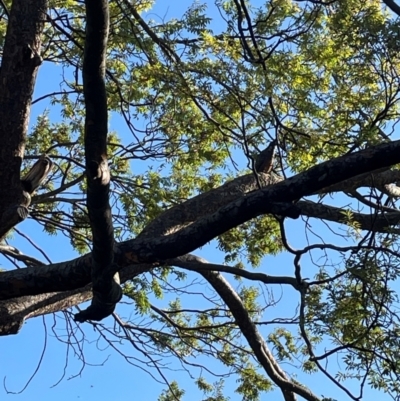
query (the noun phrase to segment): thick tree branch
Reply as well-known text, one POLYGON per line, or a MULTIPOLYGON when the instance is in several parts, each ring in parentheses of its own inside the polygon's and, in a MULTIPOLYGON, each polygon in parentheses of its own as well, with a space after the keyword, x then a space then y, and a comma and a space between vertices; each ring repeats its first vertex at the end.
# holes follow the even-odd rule
MULTIPOLYGON (((119 244, 115 251, 113 268, 118 269, 135 264, 147 263, 156 266, 163 261, 189 253, 230 229, 262 214, 270 213, 283 215, 292 214, 293 210, 284 201, 289 202, 355 176, 400 162, 400 141, 396 141, 328 161, 284 181, 239 197, 237 191, 234 200, 225 206, 219 208, 215 213, 205 216, 172 234, 160 237, 158 233, 164 233, 173 227, 172 222, 179 224, 182 216, 170 214, 163 228, 162 221, 157 222, 159 231, 154 232, 155 238, 146 235, 119 244)), ((73 290, 88 284, 91 279, 90 274, 93 262, 90 254, 71 261, 36 268, 22 269, 0 273, 0 299, 8 299, 25 295, 32 295, 48 292, 73 290)), ((386 227, 390 227, 390 224, 397 224, 397 220, 385 213, 386 227)), ((374 227, 377 216, 367 217, 371 220, 370 227, 374 227)), ((315 206, 311 205, 308 211, 309 215, 313 215, 315 206)), ((292 206, 301 210, 304 204, 300 203, 300 207, 292 206)), ((342 212, 336 221, 344 217, 342 212)), ((333 211, 339 214, 338 210, 333 211)))
MULTIPOLYGON (((354 212, 352 211, 351 217, 352 221, 358 223, 360 228, 363 230, 372 230, 378 232, 387 232, 389 228, 391 232, 396 232, 400 233, 400 230, 394 227, 398 225, 400 221, 400 211, 396 212, 391 212, 376 214, 367 214, 354 212)), ((296 205, 299 209, 301 215, 344 224, 349 224, 346 220, 345 210, 341 208, 308 201, 299 201, 296 205)))
POLYGON ((215 212, 220 208, 248 193, 259 189, 259 186, 266 187, 282 181, 283 178, 273 173, 268 174, 260 173, 257 179, 254 174, 250 174, 236 178, 226 183, 220 187, 216 188, 194 197, 186 201, 167 210, 151 221, 139 235, 138 238, 158 236, 161 235, 168 235, 178 231, 202 217, 215 212))
MULTIPOLYGON (((86 286, 69 291, 59 292, 53 292, 35 295, 25 296, 11 299, 4 301, 0 301, 0 336, 4 335, 17 334, 22 327, 25 320, 31 318, 60 311, 75 306, 92 299, 93 293, 91 284, 87 284, 86 286)), ((125 282, 132 279, 137 276, 151 270, 151 265, 141 264, 143 265, 133 265, 125 267, 120 273, 121 282, 125 282)))
POLYGON ((366 173, 349 179, 343 182, 330 186, 319 191, 320 194, 324 193, 341 192, 350 192, 359 188, 364 187, 376 188, 380 188, 388 184, 390 184, 400 180, 400 170, 389 170, 385 167, 384 171, 379 170, 366 173))
POLYGON ((108 123, 107 96, 105 86, 105 64, 109 25, 108 0, 86 0, 86 33, 83 68, 83 82, 86 112, 85 129, 85 152, 87 184, 87 206, 93 237, 92 263, 91 272, 93 287, 93 300, 88 309, 77 314, 76 320, 82 322, 86 320, 100 320, 109 315, 114 311, 116 303, 121 299, 122 293, 117 272, 118 268, 113 265, 114 259, 114 241, 112 215, 109 200, 110 173, 108 168, 107 155, 107 141, 108 123))
POLYGON ((67 293, 48 293, 32 296, 20 297, 5 301, 0 301, 0 336, 4 335, 17 334, 22 327, 25 320, 29 318, 63 310, 92 299, 92 285, 87 285, 86 287, 74 290, 67 293))

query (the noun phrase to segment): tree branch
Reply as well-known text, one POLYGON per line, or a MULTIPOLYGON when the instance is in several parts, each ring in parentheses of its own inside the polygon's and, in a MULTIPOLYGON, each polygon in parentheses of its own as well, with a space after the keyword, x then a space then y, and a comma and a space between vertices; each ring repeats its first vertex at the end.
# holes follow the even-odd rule
MULTIPOLYGON (((186 216, 170 214, 164 221, 157 221, 158 231, 154 231, 154 236, 139 236, 135 239, 120 243, 115 249, 113 269, 118 270, 130 265, 146 263, 157 266, 163 261, 189 253, 227 231, 259 215, 270 213, 284 216, 293 212, 283 200, 289 202, 355 176, 400 162, 400 141, 395 141, 325 162, 286 180, 246 195, 237 195, 243 189, 231 187, 233 194, 230 203, 217 209, 214 213, 205 216, 173 233, 173 224, 178 225, 186 216), (159 235, 172 230, 172 234, 161 236, 159 235)), ((32 295, 48 292, 73 290, 88 284, 91 279, 90 273, 93 262, 91 253, 75 260, 51 265, 11 271, 0 274, 0 299, 8 299, 25 295, 32 295)), ((385 228, 398 223, 398 215, 392 216, 387 213, 381 217, 375 215, 363 217, 365 225, 376 229, 385 222, 385 228)), ((317 205, 310 202, 307 210, 307 203, 301 203, 293 207, 313 217, 319 217, 315 212, 317 205)), ((341 221, 343 214, 339 209, 328 207, 332 214, 327 213, 326 218, 335 221, 341 221)), ((321 207, 326 214, 327 207, 321 207)))
POLYGON ((184 257, 180 257, 169 260, 166 261, 166 264, 170 264, 187 270, 199 272, 204 271, 225 272, 251 280, 268 284, 291 285, 294 289, 299 290, 303 287, 303 284, 298 282, 295 277, 281 276, 271 276, 267 274, 251 272, 247 270, 219 264, 205 263, 202 259, 194 257, 191 255, 185 255, 184 257))
MULTIPOLYGON (((56 312, 78 305, 91 299, 93 294, 91 284, 87 284, 86 286, 69 291, 59 292, 55 292, 19 297, 0 302, 0 336, 4 335, 17 334, 21 328, 26 319, 36 317, 42 315, 56 312)), ((120 273, 121 282, 125 282, 145 272, 151 270, 152 266, 144 264, 142 265, 133 265, 125 267, 120 273)))
MULTIPOLYGON (((351 217, 352 221, 357 222, 362 230, 372 230, 378 232, 387 232, 389 227, 393 233, 393 231, 400 233, 399 229, 391 227, 399 224, 400 220, 400 211, 375 214, 368 214, 358 213, 351 211, 351 217)), ((301 215, 331 221, 338 223, 347 224, 345 210, 341 208, 308 201, 299 201, 296 205, 299 209, 301 215)))
POLYGON ((400 16, 400 6, 393 0, 383 0, 383 3, 387 5, 397 16, 400 16))
POLYGON ((86 34, 83 67, 83 82, 86 112, 85 129, 85 152, 87 185, 87 207, 93 236, 92 265, 91 274, 93 286, 93 299, 91 304, 86 310, 76 314, 75 319, 80 322, 87 320, 100 320, 113 313, 116 303, 122 298, 122 291, 119 285, 118 269, 114 264, 114 241, 112 215, 109 200, 110 175, 107 159, 107 141, 108 123, 107 96, 105 86, 105 64, 109 25, 108 0, 86 0, 86 34))
POLYGON ((296 400, 294 393, 297 394, 305 399, 311 401, 319 401, 319 398, 308 389, 290 380, 281 368, 270 351, 267 345, 257 329, 242 302, 239 296, 225 279, 218 273, 210 271, 200 271, 199 273, 207 280, 222 299, 228 307, 234 317, 236 322, 254 353, 258 361, 264 369, 273 382, 280 388, 284 395, 286 401, 292 400, 296 400))
POLYGON ((400 180, 400 170, 389 170, 386 168, 381 170, 373 171, 351 178, 343 182, 330 186, 319 191, 320 194, 324 193, 341 192, 350 192, 359 188, 364 187, 374 187, 379 188, 385 185, 393 183, 400 180))

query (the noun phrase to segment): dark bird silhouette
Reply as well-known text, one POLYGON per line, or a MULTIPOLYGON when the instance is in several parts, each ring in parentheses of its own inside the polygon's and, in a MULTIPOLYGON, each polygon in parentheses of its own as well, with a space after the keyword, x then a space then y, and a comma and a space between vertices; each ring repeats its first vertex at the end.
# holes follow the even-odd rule
POLYGON ((272 170, 274 162, 275 150, 277 145, 277 141, 273 140, 268 146, 267 148, 260 152, 257 156, 255 160, 255 168, 258 173, 262 172, 264 173, 268 173, 272 170))

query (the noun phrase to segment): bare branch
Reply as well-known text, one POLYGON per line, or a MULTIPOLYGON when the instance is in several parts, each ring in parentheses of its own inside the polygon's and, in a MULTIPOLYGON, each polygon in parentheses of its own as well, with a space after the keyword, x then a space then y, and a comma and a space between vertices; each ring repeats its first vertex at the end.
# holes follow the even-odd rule
POLYGON ((286 401, 292 400, 296 400, 295 394, 299 395, 305 399, 311 401, 319 401, 320 399, 308 389, 290 380, 276 361, 270 350, 251 319, 239 296, 225 279, 218 273, 210 271, 199 271, 212 286, 229 308, 235 319, 241 331, 245 337, 253 351, 257 359, 272 380, 282 391, 286 401))
POLYGON ((87 193, 87 205, 93 237, 92 266, 93 300, 89 307, 75 316, 76 320, 82 322, 86 320, 100 320, 109 315, 114 311, 116 303, 122 298, 122 291, 119 285, 118 268, 113 264, 114 254, 114 241, 112 215, 109 200, 110 175, 107 159, 107 143, 108 121, 107 98, 105 86, 105 69, 106 49, 109 27, 108 0, 85 0, 87 17, 85 46, 83 66, 83 80, 86 111, 85 132, 85 147, 86 173, 88 186, 87 193))
POLYGON ((203 271, 225 272, 242 277, 247 279, 261 282, 265 284, 271 284, 290 285, 297 290, 301 289, 303 287, 304 283, 299 284, 295 278, 286 276, 271 276, 264 273, 255 273, 247 270, 219 264, 205 263, 201 258, 193 258, 189 257, 175 258, 176 259, 167 260, 166 263, 189 270, 198 272, 203 271))

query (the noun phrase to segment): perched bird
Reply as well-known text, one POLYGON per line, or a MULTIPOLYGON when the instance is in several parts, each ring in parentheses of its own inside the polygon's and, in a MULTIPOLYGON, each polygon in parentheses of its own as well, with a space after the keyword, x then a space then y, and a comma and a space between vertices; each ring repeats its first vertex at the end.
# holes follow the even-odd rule
POLYGON ((256 172, 261 173, 259 172, 267 173, 271 172, 274 162, 275 150, 277 145, 277 141, 273 140, 268 146, 268 147, 259 153, 256 157, 255 162, 255 166, 256 172))
POLYGON ((52 168, 53 163, 48 156, 42 155, 36 163, 32 167, 26 175, 21 179, 21 183, 23 190, 29 194, 33 194, 33 193, 45 179, 52 168))

